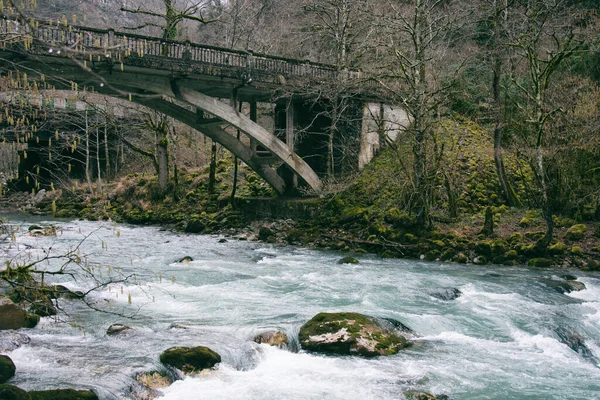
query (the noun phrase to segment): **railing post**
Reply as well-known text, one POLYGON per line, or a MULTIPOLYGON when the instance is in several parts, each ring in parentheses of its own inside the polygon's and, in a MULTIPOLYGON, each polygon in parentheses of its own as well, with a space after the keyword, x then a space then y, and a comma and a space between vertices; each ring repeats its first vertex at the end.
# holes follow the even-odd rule
POLYGON ((189 40, 186 40, 182 54, 182 59, 189 62, 193 60, 193 57, 191 49, 191 44, 189 40))

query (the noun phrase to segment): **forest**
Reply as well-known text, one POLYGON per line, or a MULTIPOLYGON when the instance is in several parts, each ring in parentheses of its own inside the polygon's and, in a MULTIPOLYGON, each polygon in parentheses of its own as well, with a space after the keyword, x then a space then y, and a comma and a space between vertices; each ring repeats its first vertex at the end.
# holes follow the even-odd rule
MULTIPOLYGON (((7 1, 2 6, 7 17, 76 26, 80 25, 160 38, 165 41, 180 41, 326 64, 336 71, 333 77, 272 92, 271 101, 259 103, 258 118, 268 129, 277 130, 277 102, 292 93, 317 115, 298 135, 306 137, 315 132, 321 139, 304 145, 317 147, 312 163, 325 184, 321 194, 299 186, 297 194, 306 200, 286 200, 285 209, 303 209, 294 216, 309 227, 275 235, 279 240, 422 258, 487 263, 562 264, 566 258, 579 267, 596 268, 600 233, 600 97, 599 8, 595 1, 475 0, 470 1, 314 0, 295 1, 253 0, 158 0, 142 2, 113 0, 72 2, 59 0, 7 1), (361 141, 353 130, 352 110, 359 101, 374 101, 403 108, 410 122, 400 130, 382 114, 373 116, 376 126, 375 160, 365 168, 356 161, 361 141), (324 228, 335 226, 334 240, 321 243, 324 228), (343 78, 348 71, 360 73, 361 79, 350 81, 343 78)), ((116 100, 90 92, 58 77, 33 78, 12 59, 6 58, 1 79, 4 106, 0 170, 3 193, 49 191, 40 207, 59 216, 78 215, 88 218, 115 218, 131 222, 167 224, 187 231, 204 232, 248 225, 262 202, 255 200, 276 194, 259 176, 216 142, 170 117, 133 103, 125 95, 116 100), (41 93, 43 100, 33 108, 27 97, 41 93), (72 90, 54 91, 60 84, 72 90)), ((27 39, 3 33, 3 48, 28 43, 27 39)), ((240 101, 238 111, 247 115, 257 111, 240 101)))

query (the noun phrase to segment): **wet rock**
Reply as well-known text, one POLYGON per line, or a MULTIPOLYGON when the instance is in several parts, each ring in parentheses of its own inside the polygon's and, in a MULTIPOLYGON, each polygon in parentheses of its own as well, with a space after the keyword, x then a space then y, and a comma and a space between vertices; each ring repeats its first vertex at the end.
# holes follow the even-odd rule
POLYGON ((90 390, 57 389, 53 390, 31 391, 28 393, 31 399, 32 400, 98 400, 98 396, 94 392, 90 390))
POLYGON ((0 385, 6 382, 10 379, 15 375, 16 368, 13 362, 9 357, 4 355, 0 355, 0 385))
POLYGON ((174 381, 168 374, 156 371, 147 372, 141 373, 135 376, 136 383, 131 387, 131 398, 138 400, 151 400, 163 396, 163 393, 159 390, 170 386, 174 381))
POLYGON ((218 243, 226 243, 228 242, 227 239, 225 239, 223 238, 219 240, 218 243))
POLYGON ((583 336, 576 332, 564 327, 559 327, 555 329, 555 330, 560 342, 568 346, 570 349, 579 354, 584 358, 588 360, 593 362, 594 364, 598 364, 598 361, 595 357, 593 353, 586 344, 583 336))
POLYGON ((399 331, 408 334, 414 334, 414 332, 411 328, 399 321, 395 319, 389 318, 381 318, 373 317, 381 326, 383 328, 390 331, 399 331))
POLYGON ((584 283, 574 280, 565 280, 546 278, 541 281, 546 285, 546 286, 553 289, 559 293, 566 294, 570 293, 574 291, 578 291, 585 290, 586 288, 584 283))
POLYGON ((57 232, 57 230, 56 226, 51 225, 45 226, 40 226, 34 225, 29 227, 28 232, 30 236, 38 237, 43 236, 56 236, 57 232))
POLYGON ((107 335, 111 336, 127 332, 132 330, 134 329, 130 327, 122 324, 113 324, 108 327, 108 328, 106 332, 107 335))
POLYGON ((395 354, 409 345, 406 339, 395 332, 386 329, 374 318, 357 313, 343 312, 341 313, 319 313, 301 327, 299 334, 300 345, 306 350, 315 352, 348 355, 358 355, 368 357, 395 354))
POLYGON ((429 293, 429 295, 440 300, 448 301, 456 299, 462 295, 462 293, 459 289, 455 288, 439 288, 429 293))
POLYGON ((189 256, 186 256, 182 258, 177 261, 179 263, 189 263, 193 261, 193 258, 189 256))
POLYGON ((336 263, 340 264, 359 264, 359 260, 353 257, 348 256, 341 259, 336 263))
POLYGON ((196 347, 175 347, 165 350, 160 356, 161 363, 179 369, 185 373, 191 373, 214 367, 217 364, 221 362, 221 356, 209 348, 202 346, 198 346, 196 347))
POLYGON ((551 267, 553 263, 554 262, 550 259, 544 258, 533 258, 528 261, 528 265, 534 267, 544 268, 551 267))
POLYGON ((32 328, 36 326, 40 318, 38 315, 28 313, 17 306, 11 300, 4 296, 0 296, 0 330, 27 328, 32 328))
POLYGON ((437 400, 436 396, 426 392, 412 391, 406 391, 408 392, 404 392, 404 395, 407 400, 437 400))
POLYGON ((24 344, 30 343, 31 339, 26 335, 22 333, 10 331, 0 331, 0 352, 7 352, 12 351, 20 347, 24 344))
POLYGON ((0 399, 5 400, 32 400, 29 394, 25 391, 15 386, 6 384, 0 384, 0 399))
POLYGON ((264 343, 273 346, 281 348, 288 345, 289 341, 287 336, 284 332, 277 330, 270 330, 272 331, 267 331, 257 335, 253 339, 253 341, 260 344, 264 343))

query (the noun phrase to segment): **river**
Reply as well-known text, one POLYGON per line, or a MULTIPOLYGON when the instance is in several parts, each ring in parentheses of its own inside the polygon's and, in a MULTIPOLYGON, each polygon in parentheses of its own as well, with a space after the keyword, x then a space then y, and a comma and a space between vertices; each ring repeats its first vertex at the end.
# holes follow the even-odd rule
MULTIPOLYGON (((17 366, 17 375, 10 383, 29 391, 65 387, 94 389, 102 399, 129 399, 135 373, 162 369, 157 356, 168 347, 206 345, 223 356, 219 369, 208 374, 184 379, 163 390, 164 400, 205 399, 402 399, 404 390, 418 390, 447 395, 452 399, 600 399, 600 275, 578 271, 571 271, 588 289, 564 295, 545 284, 558 270, 537 270, 519 267, 459 265, 381 258, 370 255, 359 255, 360 265, 337 264, 343 253, 235 240, 218 236, 189 235, 159 229, 101 222, 35 220, 8 214, 9 223, 22 227, 9 249, 5 242, 0 253, 3 266, 7 257, 42 257, 45 250, 58 255, 81 244, 77 254, 93 268, 98 279, 135 274, 128 283, 114 283, 89 295, 96 306, 109 311, 133 315, 132 319, 94 311, 75 300, 62 300, 63 319, 76 321, 76 327, 69 323, 56 323, 53 317, 44 318, 36 328, 24 331, 32 341, 8 354, 17 366), (351 311, 399 320, 417 332, 416 345, 394 356, 369 359, 325 356, 295 350, 275 348, 254 343, 251 337, 267 329, 278 328, 295 338, 301 325, 318 312, 351 311), (62 228, 56 237, 33 237, 26 234, 27 227, 34 222, 54 223, 62 228), (577 352, 561 341, 561 332, 571 332, 584 339, 583 351, 577 352), (463 294, 455 300, 440 300, 430 294, 443 288, 458 288, 463 294), (130 333, 107 337, 106 330, 112 323, 122 323, 135 328, 130 333), (185 255, 194 259, 188 264, 175 262, 185 255)), ((82 275, 75 281, 66 277, 53 278, 74 290, 87 290, 94 282, 82 275)))

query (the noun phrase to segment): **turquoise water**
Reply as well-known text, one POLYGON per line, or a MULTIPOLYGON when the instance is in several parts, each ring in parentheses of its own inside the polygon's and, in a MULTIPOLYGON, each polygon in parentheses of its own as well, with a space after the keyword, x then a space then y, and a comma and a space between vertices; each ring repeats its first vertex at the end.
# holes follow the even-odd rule
MULTIPOLYGON (((46 318, 33 330, 24 330, 32 342, 8 353, 17 366, 17 376, 10 382, 28 390, 61 387, 92 388, 104 399, 129 399, 135 373, 162 368, 157 356, 168 347, 202 345, 216 350, 224 359, 218 370, 205 375, 186 378, 161 391, 166 399, 402 399, 405 390, 422 390, 459 399, 600 399, 600 275, 570 270, 588 289, 565 296, 543 283, 558 271, 508 267, 483 267, 359 256, 359 265, 337 265, 341 253, 230 240, 219 244, 222 237, 180 234, 153 228, 80 221, 60 222, 59 236, 34 238, 20 230, 9 250, 7 243, 1 243, 0 257, 39 257, 43 248, 56 255, 78 245, 85 235, 90 235, 81 245, 78 256, 104 278, 134 275, 128 283, 116 283, 89 295, 95 306, 113 312, 133 315, 133 319, 93 311, 72 300, 60 303, 80 328, 46 318), (417 332, 416 346, 395 356, 370 359, 324 356, 255 344, 251 338, 268 328, 279 328, 294 337, 303 323, 321 311, 352 311, 399 320, 417 332), (583 350, 579 354, 561 341, 560 332, 578 334, 583 340, 583 350), (459 288, 463 294, 453 301, 439 300, 429 294, 441 288, 459 288), (136 328, 132 333, 111 337, 104 335, 108 325, 120 322, 136 328), (189 254, 194 259, 190 264, 179 264, 174 261, 189 254)), ((64 278, 54 279, 75 290, 87 290, 94 282, 82 275, 75 281, 64 278)), ((31 222, 10 215, 10 222, 25 229, 31 222)))

